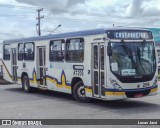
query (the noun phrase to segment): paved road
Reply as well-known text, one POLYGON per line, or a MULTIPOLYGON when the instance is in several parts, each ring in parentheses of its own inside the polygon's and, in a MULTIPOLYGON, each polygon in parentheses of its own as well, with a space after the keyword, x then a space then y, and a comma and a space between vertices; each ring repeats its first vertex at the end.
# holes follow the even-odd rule
MULTIPOLYGON (((153 96, 141 98, 124 100, 125 101, 112 102, 106 101, 94 100, 90 103, 80 103, 76 101, 74 101, 70 95, 56 92, 46 91, 40 91, 33 93, 26 93, 22 91, 20 85, 0 85, 0 118, 2 119, 6 118, 23 119, 27 118, 38 119, 65 119, 63 118, 72 119, 138 119, 160 119, 160 95, 153 96)), ((102 126, 103 128, 107 126, 102 126)))

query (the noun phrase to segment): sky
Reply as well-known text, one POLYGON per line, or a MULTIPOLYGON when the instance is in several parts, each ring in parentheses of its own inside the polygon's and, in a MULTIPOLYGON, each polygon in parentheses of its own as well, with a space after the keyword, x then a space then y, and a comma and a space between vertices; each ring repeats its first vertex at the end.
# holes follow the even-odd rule
MULTIPOLYGON (((41 31, 42 35, 49 35, 53 30, 53 33, 61 33, 65 32, 92 29, 106 27, 110 27, 114 26, 137 27, 143 27, 156 28, 160 28, 160 24, 159 20, 160 14, 160 0, 0 0, 0 47, 2 47, 1 43, 3 42, 3 40, 9 39, 26 37, 37 36, 36 26, 37 22, 37 9, 43 8, 43 12, 42 10, 40 15, 45 17, 41 21, 41 31), (55 30, 58 25, 62 26, 55 30)), ((1 56, 1 51, 2 48, 0 50, 0 58, 1 56)))

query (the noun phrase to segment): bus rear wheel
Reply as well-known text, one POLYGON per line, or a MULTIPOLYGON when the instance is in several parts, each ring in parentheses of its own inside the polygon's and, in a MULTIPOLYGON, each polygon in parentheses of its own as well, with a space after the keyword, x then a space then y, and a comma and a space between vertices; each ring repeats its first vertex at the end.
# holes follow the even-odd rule
POLYGON ((91 101, 91 98, 88 98, 86 97, 84 85, 82 81, 80 81, 76 83, 73 88, 73 98, 77 100, 78 101, 82 102, 86 102, 86 103, 91 101))
POLYGON ((32 88, 30 86, 29 80, 28 76, 23 76, 22 84, 22 88, 24 91, 28 93, 31 92, 32 88))

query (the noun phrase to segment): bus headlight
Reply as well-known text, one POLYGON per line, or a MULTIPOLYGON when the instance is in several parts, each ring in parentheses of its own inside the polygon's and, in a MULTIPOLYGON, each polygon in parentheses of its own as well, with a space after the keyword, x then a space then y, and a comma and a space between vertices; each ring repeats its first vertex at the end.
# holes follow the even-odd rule
POLYGON ((114 80, 110 80, 112 85, 115 89, 122 90, 124 89, 114 80))
POLYGON ((156 77, 154 81, 152 86, 158 86, 158 79, 157 81, 158 77, 156 77))

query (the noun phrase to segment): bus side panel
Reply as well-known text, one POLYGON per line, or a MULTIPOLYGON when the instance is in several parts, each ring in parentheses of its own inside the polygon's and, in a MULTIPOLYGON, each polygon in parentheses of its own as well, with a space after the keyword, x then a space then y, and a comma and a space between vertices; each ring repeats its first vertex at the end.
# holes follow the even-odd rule
MULTIPOLYGON (((36 69, 35 66, 36 68, 35 61, 31 62, 27 61, 22 64, 25 64, 26 68, 21 68, 23 69, 19 70, 19 75, 22 75, 22 73, 27 73, 27 74, 29 78, 30 86, 33 87, 37 87, 36 73, 36 69)), ((17 76, 20 77, 22 76, 17 76)))
POLYGON ((12 83, 13 82, 12 79, 12 72, 11 68, 12 70, 11 65, 11 61, 10 60, 8 61, 2 61, 3 69, 3 78, 8 81, 12 83))
POLYGON ((71 93, 71 81, 67 78, 69 78, 73 77, 68 75, 71 75, 71 69, 72 65, 69 66, 69 65, 62 62, 50 62, 50 63, 46 76, 47 82, 47 86, 49 90, 53 90, 61 92, 70 93, 71 93))
MULTIPOLYGON (((25 61, 26 63, 26 69, 29 71, 27 71, 30 81, 30 86, 37 88, 38 88, 39 84, 39 80, 37 79, 40 79, 36 76, 38 76, 38 70, 37 72, 38 68, 37 69, 38 64, 37 66, 38 61, 37 58, 38 60, 37 47, 38 46, 44 45, 44 41, 34 41, 35 46, 34 55, 34 61, 25 61)), ((22 71, 25 72, 25 71, 26 70, 22 71)))
POLYGON ((85 88, 86 96, 89 97, 93 97, 92 86, 91 77, 92 79, 91 72, 91 52, 92 54, 91 49, 91 43, 93 42, 93 38, 94 36, 86 38, 85 39, 85 43, 84 58, 84 70, 83 74, 84 72, 83 80, 82 78, 85 88))
POLYGON ((17 74, 18 80, 18 84, 22 84, 21 81, 22 83, 21 79, 21 77, 23 70, 22 71, 23 68, 23 61, 18 61, 17 59, 17 74))
POLYGON ((23 77, 21 81, 21 78, 24 73, 27 74, 28 78, 29 78, 30 86, 33 87, 38 87, 37 84, 38 86, 38 82, 36 78, 36 61, 37 57, 36 48, 36 42, 37 44, 36 40, 34 43, 35 45, 34 56, 34 60, 29 60, 17 61, 18 70, 17 71, 18 80, 18 84, 22 84, 23 77))

